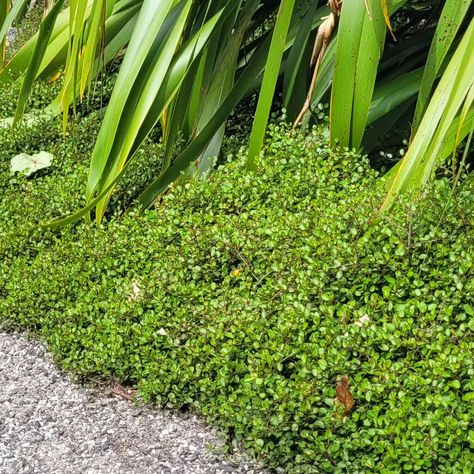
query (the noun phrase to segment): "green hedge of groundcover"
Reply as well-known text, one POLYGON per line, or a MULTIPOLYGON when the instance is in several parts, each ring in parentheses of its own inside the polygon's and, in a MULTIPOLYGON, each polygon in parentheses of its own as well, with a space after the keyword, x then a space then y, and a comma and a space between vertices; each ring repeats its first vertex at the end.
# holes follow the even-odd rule
MULTIPOLYGON (((166 406, 183 407, 198 411, 252 451, 269 466, 291 473, 471 472, 473 460, 474 372, 473 191, 466 185, 449 200, 450 188, 442 179, 414 205, 402 205, 367 231, 367 224, 381 200, 374 187, 377 177, 365 160, 351 153, 332 154, 318 132, 289 138, 287 130, 276 125, 270 133, 259 173, 244 173, 239 140, 228 139, 227 151, 229 162, 205 182, 192 181, 169 192, 161 206, 141 216, 132 211, 98 228, 83 223, 58 233, 31 230, 31 223, 73 210, 81 204, 88 157, 98 123, 93 119, 85 119, 76 126, 76 134, 63 141, 57 121, 0 133, 0 317, 3 328, 21 328, 41 334, 62 366, 81 375, 112 376, 139 387, 144 398, 166 406), (57 156, 52 168, 30 179, 9 176, 9 160, 15 152, 49 150, 57 156), (336 384, 347 373, 356 406, 344 419, 334 402, 336 384)), ((147 163, 161 154, 160 144, 146 143, 135 168, 115 197, 116 207, 127 202, 134 189, 149 180, 147 163)))

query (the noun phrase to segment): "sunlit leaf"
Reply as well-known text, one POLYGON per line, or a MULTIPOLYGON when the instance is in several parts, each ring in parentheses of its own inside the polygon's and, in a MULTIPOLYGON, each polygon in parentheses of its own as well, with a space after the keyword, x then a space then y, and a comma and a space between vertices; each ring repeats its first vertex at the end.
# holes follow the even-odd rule
POLYGON ((17 172, 25 174, 27 176, 31 175, 42 169, 50 167, 53 159, 53 155, 47 152, 42 151, 35 155, 31 155, 24 153, 17 155, 11 159, 11 169, 12 173, 17 173, 17 172))
POLYGON ((249 148, 247 162, 247 168, 254 171, 257 167, 258 159, 263 143, 273 97, 280 69, 281 62, 295 2, 294 0, 282 0, 275 25, 266 66, 262 85, 259 96, 252 132, 250 138, 249 148))

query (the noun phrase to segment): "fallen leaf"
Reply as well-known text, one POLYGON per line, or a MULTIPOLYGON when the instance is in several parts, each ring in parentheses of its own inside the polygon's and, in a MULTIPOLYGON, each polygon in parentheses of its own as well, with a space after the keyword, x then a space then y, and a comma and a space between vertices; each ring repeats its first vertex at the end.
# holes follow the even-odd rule
POLYGON ((366 325, 370 322, 370 317, 366 314, 362 316, 358 321, 354 322, 354 326, 355 325, 359 327, 362 327, 366 325))
POLYGON ((339 383, 336 388, 336 395, 337 393, 336 402, 340 405, 342 405, 345 409, 343 416, 344 417, 348 415, 352 409, 355 403, 354 399, 351 393, 348 388, 349 386, 349 380, 347 375, 343 375, 339 383))
POLYGON ((117 384, 109 390, 109 394, 118 396, 129 401, 133 401, 136 394, 136 391, 130 390, 125 388, 119 384, 117 384))
POLYGON ((137 281, 133 281, 132 285, 132 289, 131 293, 128 298, 129 301, 136 301, 141 299, 143 295, 143 291, 141 287, 139 285, 137 281))
POLYGON ((11 161, 11 169, 12 173, 21 172, 28 176, 29 176, 39 170, 50 167, 53 159, 53 155, 49 153, 42 151, 35 155, 31 155, 24 153, 15 156, 11 161))

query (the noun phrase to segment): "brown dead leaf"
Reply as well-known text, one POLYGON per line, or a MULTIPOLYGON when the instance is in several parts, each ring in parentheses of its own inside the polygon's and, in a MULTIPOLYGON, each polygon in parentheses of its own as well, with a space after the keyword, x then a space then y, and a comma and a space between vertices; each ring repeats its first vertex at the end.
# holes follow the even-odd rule
POLYGON ((144 291, 136 280, 132 281, 132 286, 131 291, 128 297, 128 301, 137 301, 141 299, 142 299, 144 291))
POLYGON ((366 325, 371 321, 369 316, 366 314, 362 316, 361 317, 358 321, 354 322, 354 325, 360 327, 362 327, 366 325))
POLYGON ((336 398, 336 402, 344 407, 345 409, 343 416, 344 417, 348 415, 352 409, 355 403, 355 401, 351 393, 348 388, 349 386, 349 380, 347 375, 343 375, 339 383, 336 388, 336 392, 337 396, 336 398))
POLYGON ((111 389, 110 387, 109 394, 112 395, 118 396, 129 401, 133 401, 136 394, 136 391, 124 388, 124 387, 119 384, 114 385, 111 389))

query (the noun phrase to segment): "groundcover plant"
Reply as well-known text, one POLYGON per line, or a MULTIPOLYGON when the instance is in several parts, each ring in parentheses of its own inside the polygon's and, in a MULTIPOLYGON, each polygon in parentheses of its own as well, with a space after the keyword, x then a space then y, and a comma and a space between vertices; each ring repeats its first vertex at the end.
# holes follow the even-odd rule
MULTIPOLYGON (((60 365, 85 380, 110 377, 137 388, 142 399, 164 406, 196 411, 223 429, 231 443, 241 443, 270 469, 291 473, 470 472, 474 459, 474 179, 469 167, 473 118, 473 30, 471 1, 350 1, 326 3, 313 1, 83 1, 49 2, 37 33, 1 64, 0 89, 0 329, 30 331, 45 340, 60 365), (361 151, 389 150, 389 137, 408 140, 404 158, 392 167, 387 159, 378 171, 361 151), (310 108, 303 108, 309 90, 310 108), (22 165, 30 176, 17 171, 22 165)), ((26 13, 29 1, 0 2, 0 39, 26 13)))
MULTIPOLYGON (((343 472, 468 472, 473 461, 471 421, 473 417, 474 285, 474 204, 472 187, 467 180, 453 193, 448 180, 442 178, 415 203, 399 203, 367 231, 367 224, 379 204, 378 178, 365 159, 351 153, 333 153, 321 130, 288 138, 289 127, 271 126, 259 174, 245 174, 245 150, 242 139, 224 139, 227 162, 206 181, 194 177, 184 186, 174 186, 157 209, 140 215, 133 211, 100 226, 82 223, 59 232, 31 229, 31 223, 81 206, 81 187, 87 172, 92 137, 98 133, 99 120, 86 118, 76 124, 76 133, 63 141, 59 120, 19 128, 15 134, 1 132, 0 275, 0 325, 39 333, 63 367, 82 377, 110 377, 139 387, 141 396, 164 406, 195 410, 223 428, 232 442, 241 442, 268 466, 292 473, 343 472), (62 159, 34 179, 11 178, 9 156, 25 146, 30 154, 41 148, 62 159), (347 377, 349 397, 339 386, 347 377)), ((164 145, 147 141, 115 199, 126 200, 128 190, 140 186, 149 161, 164 153, 164 145)))

